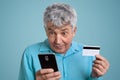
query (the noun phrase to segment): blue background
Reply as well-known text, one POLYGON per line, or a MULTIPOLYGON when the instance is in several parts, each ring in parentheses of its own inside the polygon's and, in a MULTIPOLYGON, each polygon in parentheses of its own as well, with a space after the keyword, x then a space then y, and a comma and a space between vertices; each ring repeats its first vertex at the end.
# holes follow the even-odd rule
POLYGON ((45 8, 50 4, 54 2, 65 2, 71 5, 76 9, 78 14, 77 33, 74 39, 75 41, 83 43, 89 45, 97 45, 101 46, 101 55, 102 55, 107 58, 110 63, 110 68, 108 72, 103 76, 103 80, 119 80, 120 72, 120 65, 119 61, 120 55, 120 35, 120 0, 69 0, 0 0, 0 80, 17 80, 20 64, 21 57, 24 50, 27 46, 33 44, 37 42, 43 41, 46 37, 46 35, 43 26, 43 13, 45 8))

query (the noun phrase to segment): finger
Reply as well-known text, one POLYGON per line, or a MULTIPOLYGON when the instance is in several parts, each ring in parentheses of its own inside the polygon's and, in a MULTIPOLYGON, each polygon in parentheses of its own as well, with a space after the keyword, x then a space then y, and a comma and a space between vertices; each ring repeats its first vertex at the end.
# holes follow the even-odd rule
POLYGON ((109 62, 103 57, 100 55, 96 55, 96 60, 98 60, 102 61, 107 65, 109 66, 109 62))
POLYGON ((42 80, 40 72, 40 70, 36 72, 36 80, 42 80))
POLYGON ((60 80, 61 76, 60 74, 59 76, 57 76, 53 78, 47 79, 48 80, 60 80))
POLYGON ((50 78, 55 77, 60 75, 60 72, 54 72, 52 73, 43 75, 47 78, 50 78))
POLYGON ((51 79, 50 80, 57 78, 59 78, 60 74, 60 72, 55 72, 51 73, 42 75, 42 78, 46 80, 47 80, 51 79))
POLYGON ((58 76, 57 77, 56 75, 55 80, 59 80, 61 77, 61 75, 58 76))
POLYGON ((46 74, 54 72, 54 70, 52 69, 41 69, 40 72, 41 76, 42 74, 46 74))
POLYGON ((99 77, 103 75, 104 73, 100 71, 100 70, 95 67, 93 67, 93 72, 97 73, 96 74, 96 77, 99 77))
POLYGON ((93 68, 97 68, 98 69, 102 72, 105 72, 105 69, 103 68, 104 67, 98 64, 94 64, 93 67, 93 68))
POLYGON ((100 55, 96 55, 96 60, 102 61, 102 64, 100 61, 100 65, 101 64, 107 68, 108 70, 109 66, 109 63, 105 58, 100 55))
POLYGON ((95 59, 99 60, 103 60, 104 62, 105 58, 103 57, 99 54, 98 54, 94 56, 97 58, 95 59))
POLYGON ((95 60, 94 63, 95 64, 100 65, 104 68, 106 68, 106 63, 104 63, 104 62, 99 60, 95 60))
POLYGON ((58 80, 62 77, 61 76, 60 72, 56 72, 58 73, 54 73, 54 77, 52 77, 46 80, 58 80))

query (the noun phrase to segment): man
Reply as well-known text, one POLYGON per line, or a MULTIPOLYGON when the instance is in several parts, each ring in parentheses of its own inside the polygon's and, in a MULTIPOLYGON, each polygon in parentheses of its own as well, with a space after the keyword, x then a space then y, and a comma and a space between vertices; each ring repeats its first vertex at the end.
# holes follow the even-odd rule
POLYGON ((83 45, 81 44, 79 44, 73 41, 72 40, 75 35, 76 31, 76 27, 77 17, 76 11, 70 6, 68 4, 60 3, 56 3, 47 7, 45 12, 44 15, 44 25, 45 29, 48 39, 43 42, 42 42, 32 45, 25 49, 22 59, 20 71, 19 80, 100 80, 100 77, 104 75, 107 71, 109 67, 109 63, 108 62, 105 58, 100 55, 96 55, 95 57, 91 56, 82 56, 83 45), (55 72, 54 71, 54 70, 50 68, 44 69, 41 68, 38 57, 38 54, 44 54, 47 53, 54 53, 56 58, 59 71, 55 72))

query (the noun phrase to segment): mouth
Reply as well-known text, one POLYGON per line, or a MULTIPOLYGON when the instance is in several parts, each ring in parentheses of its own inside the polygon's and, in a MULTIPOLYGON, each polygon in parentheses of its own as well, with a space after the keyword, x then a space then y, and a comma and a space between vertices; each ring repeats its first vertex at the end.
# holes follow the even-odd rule
POLYGON ((62 45, 54 45, 55 50, 56 49, 59 49, 60 50, 64 48, 64 46, 62 45))

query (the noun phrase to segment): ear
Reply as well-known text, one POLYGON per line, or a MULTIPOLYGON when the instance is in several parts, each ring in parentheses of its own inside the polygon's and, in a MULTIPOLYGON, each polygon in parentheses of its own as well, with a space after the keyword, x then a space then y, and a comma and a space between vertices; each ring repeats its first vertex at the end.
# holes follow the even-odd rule
POLYGON ((75 36, 77 28, 76 25, 73 30, 73 36, 75 36))

